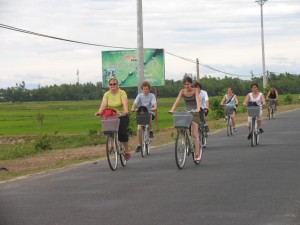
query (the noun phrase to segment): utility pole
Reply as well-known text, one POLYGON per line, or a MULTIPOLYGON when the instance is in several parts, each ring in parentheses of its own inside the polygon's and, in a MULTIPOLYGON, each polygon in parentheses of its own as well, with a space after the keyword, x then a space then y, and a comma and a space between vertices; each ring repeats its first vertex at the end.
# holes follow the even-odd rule
POLYGON ((197 77, 197 81, 200 81, 199 68, 199 60, 200 59, 196 58, 196 65, 197 77))
POLYGON ((77 73, 76 71, 77 77, 77 84, 79 84, 79 71, 77 67, 77 73))
POLYGON ((142 83, 144 80, 144 57, 143 38, 143 24, 142 5, 142 0, 137 0, 137 54, 138 60, 137 58, 138 64, 138 94, 141 90, 141 87, 142 83))
POLYGON ((260 5, 261 11, 261 34, 262 50, 262 57, 263 73, 263 88, 266 88, 267 84, 267 76, 265 66, 265 60, 264 43, 264 37, 263 20, 263 7, 264 3, 268 0, 258 0, 254 1, 256 2, 260 5))

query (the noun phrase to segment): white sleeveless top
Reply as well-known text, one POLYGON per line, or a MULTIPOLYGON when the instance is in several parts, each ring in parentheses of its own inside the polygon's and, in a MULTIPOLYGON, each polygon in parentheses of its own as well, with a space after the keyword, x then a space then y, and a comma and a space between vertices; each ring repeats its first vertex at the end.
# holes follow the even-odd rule
POLYGON ((234 96, 229 98, 226 93, 225 97, 225 101, 226 99, 225 104, 228 105, 229 105, 235 108, 236 108, 235 105, 235 101, 236 95, 232 95, 234 96), (227 101, 230 100, 229 102, 227 101))
POLYGON ((252 92, 248 94, 250 98, 251 103, 252 102, 256 102, 258 106, 262 106, 262 93, 260 92, 256 98, 254 98, 252 92))

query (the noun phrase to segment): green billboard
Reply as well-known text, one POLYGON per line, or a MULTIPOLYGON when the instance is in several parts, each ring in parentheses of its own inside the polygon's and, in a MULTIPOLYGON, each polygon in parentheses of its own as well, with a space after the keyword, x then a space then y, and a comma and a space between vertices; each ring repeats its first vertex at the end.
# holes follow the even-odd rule
MULTIPOLYGON (((112 77, 116 77, 119 83, 119 86, 124 87, 130 87, 137 86, 138 82, 138 77, 137 50, 120 50, 116 51, 102 51, 102 87, 108 87, 108 80, 112 77)), ((164 55, 163 49, 144 49, 144 80, 149 82, 151 86, 163 86, 165 81, 164 55)))

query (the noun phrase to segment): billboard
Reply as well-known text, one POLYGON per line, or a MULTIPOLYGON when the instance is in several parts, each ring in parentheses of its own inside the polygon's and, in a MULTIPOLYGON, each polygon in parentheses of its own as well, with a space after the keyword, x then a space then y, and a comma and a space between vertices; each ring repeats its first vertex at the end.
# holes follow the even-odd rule
MULTIPOLYGON (((102 51, 102 86, 107 88, 108 84, 108 80, 112 77, 117 78, 120 87, 132 87, 138 85, 138 73, 137 54, 137 50, 119 50, 115 51, 102 51)), ((151 86, 163 86, 165 81, 164 53, 163 49, 144 49, 144 80, 149 82, 151 86)))

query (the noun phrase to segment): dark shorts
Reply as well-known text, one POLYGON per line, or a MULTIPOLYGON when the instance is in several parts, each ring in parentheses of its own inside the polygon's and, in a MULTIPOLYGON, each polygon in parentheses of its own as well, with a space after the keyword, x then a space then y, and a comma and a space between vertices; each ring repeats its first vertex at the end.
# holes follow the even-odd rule
POLYGON ((125 116, 120 117, 120 123, 118 133, 118 138, 120 142, 128 142, 129 138, 128 132, 129 120, 129 116, 127 115, 125 116))

